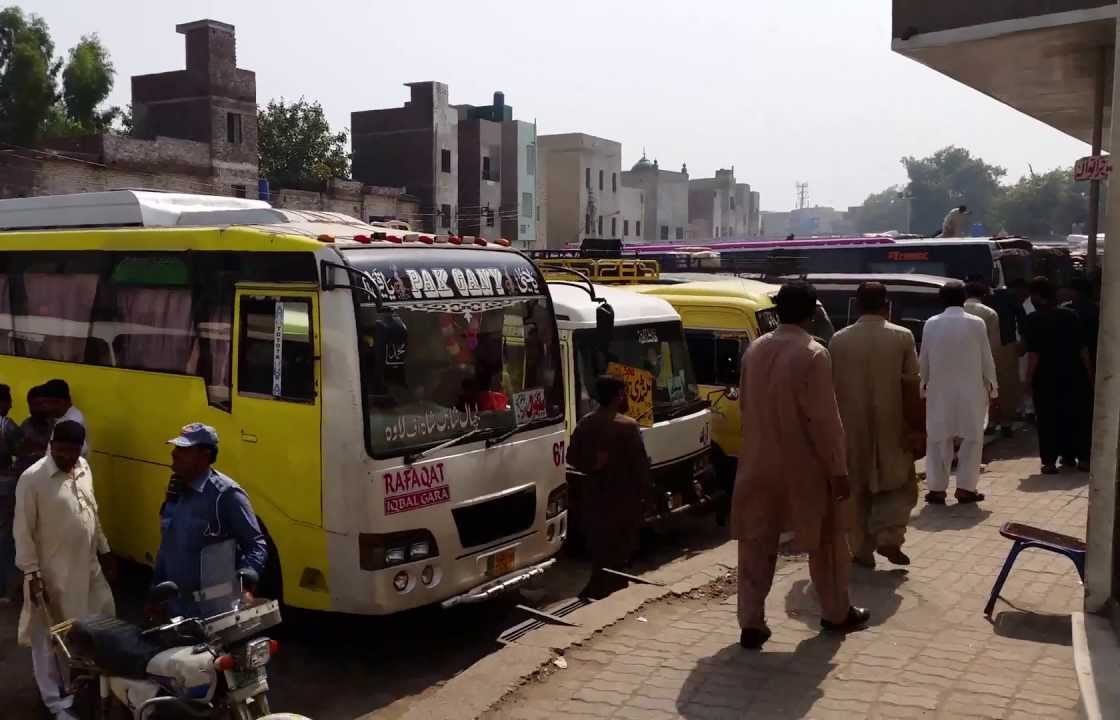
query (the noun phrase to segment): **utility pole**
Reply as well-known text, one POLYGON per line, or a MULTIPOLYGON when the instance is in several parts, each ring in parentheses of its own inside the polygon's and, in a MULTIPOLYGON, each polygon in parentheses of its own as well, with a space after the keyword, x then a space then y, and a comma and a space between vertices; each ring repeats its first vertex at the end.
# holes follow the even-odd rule
POLYGON ((808 205, 809 192, 808 190, 808 182, 798 182, 795 184, 797 201, 796 205, 797 209, 805 209, 808 205))

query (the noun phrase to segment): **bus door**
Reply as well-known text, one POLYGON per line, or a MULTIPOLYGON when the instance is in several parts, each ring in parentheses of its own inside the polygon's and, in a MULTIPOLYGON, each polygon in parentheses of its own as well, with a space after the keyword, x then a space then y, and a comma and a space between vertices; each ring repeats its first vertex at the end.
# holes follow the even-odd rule
POLYGON ((238 479, 251 484, 254 504, 260 506, 263 499, 293 521, 322 525, 321 474, 321 403, 319 317, 316 292, 306 285, 272 286, 238 284, 236 291, 235 338, 233 370, 234 395, 231 407, 236 435, 222 445, 236 453, 241 475, 238 479))

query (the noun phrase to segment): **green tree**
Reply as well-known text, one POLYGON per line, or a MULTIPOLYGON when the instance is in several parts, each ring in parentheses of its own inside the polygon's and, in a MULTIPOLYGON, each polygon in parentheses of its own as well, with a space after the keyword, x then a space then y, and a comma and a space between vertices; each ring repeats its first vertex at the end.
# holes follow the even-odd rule
POLYGON ((56 78, 61 64, 53 59, 54 47, 46 22, 37 15, 25 16, 21 9, 13 6, 0 11, 0 141, 23 145, 32 145, 39 139, 46 121, 57 99, 56 78))
POLYGON ((101 43, 97 34, 82 37, 79 43, 70 50, 69 59, 62 73, 62 96, 66 117, 86 132, 100 131, 108 127, 119 111, 116 107, 102 112, 97 109, 107 97, 113 88, 115 70, 107 51, 101 43))
POLYGON ((272 101, 258 112, 258 141, 260 174, 278 186, 305 189, 321 189, 333 178, 349 179, 350 155, 346 150, 349 133, 345 130, 333 133, 319 102, 309 102, 301 97, 298 102, 272 101))
POLYGON ((893 231, 908 232, 908 200, 905 196, 905 189, 901 186, 891 186, 880 192, 869 195, 855 213, 852 220, 855 232, 866 233, 893 231))
POLYGON ((1063 237, 1072 232, 1074 223, 1087 223, 1089 203, 1089 183, 1074 183, 1072 168, 1058 168, 1043 174, 1032 174, 1021 178, 1016 184, 1006 187, 994 203, 992 214, 994 231, 1005 230, 1010 234, 1042 239, 1058 236, 1063 237))
POLYGON ((950 145, 925 158, 905 157, 901 160, 909 176, 908 190, 913 197, 912 228, 915 233, 932 233, 940 229, 945 214, 953 207, 966 204, 971 211, 973 222, 992 224, 988 215, 994 201, 1001 191, 1000 180, 1007 173, 1004 168, 988 164, 964 149, 950 145))

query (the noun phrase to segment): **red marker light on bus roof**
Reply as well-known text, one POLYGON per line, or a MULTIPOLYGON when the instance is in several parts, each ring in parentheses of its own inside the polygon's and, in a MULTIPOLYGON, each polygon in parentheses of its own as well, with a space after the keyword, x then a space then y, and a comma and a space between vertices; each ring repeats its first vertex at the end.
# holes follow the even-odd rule
POLYGON ((463 240, 461 236, 451 235, 447 238, 449 243, 455 245, 461 245, 463 240))
POLYGON ((420 234, 418 237, 419 241, 422 243, 430 245, 434 243, 434 239, 433 236, 420 234))
POLYGON ((505 238, 500 238, 495 242, 499 245, 505 247, 509 247, 511 244, 509 240, 505 238))
POLYGON ((371 242, 371 238, 368 235, 361 234, 353 236, 353 241, 363 244, 368 244, 371 242))
POLYGON ((392 235, 387 235, 386 240, 391 243, 397 244, 401 244, 403 242, 401 237, 392 235))
POLYGON ((481 237, 474 237, 474 244, 480 246, 486 246, 487 242, 485 238, 481 237))
POLYGON ((318 241, 322 243, 333 243, 334 241, 333 236, 326 234, 320 234, 317 238, 318 241))

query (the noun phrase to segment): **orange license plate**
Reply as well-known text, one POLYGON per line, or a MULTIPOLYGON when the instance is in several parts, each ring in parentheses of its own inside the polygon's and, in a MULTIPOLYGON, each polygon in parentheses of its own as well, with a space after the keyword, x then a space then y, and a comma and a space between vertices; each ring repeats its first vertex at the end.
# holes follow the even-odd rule
POLYGON ((515 562, 515 548, 511 548, 501 551, 487 558, 487 575, 494 577, 499 577, 513 571, 515 562))

